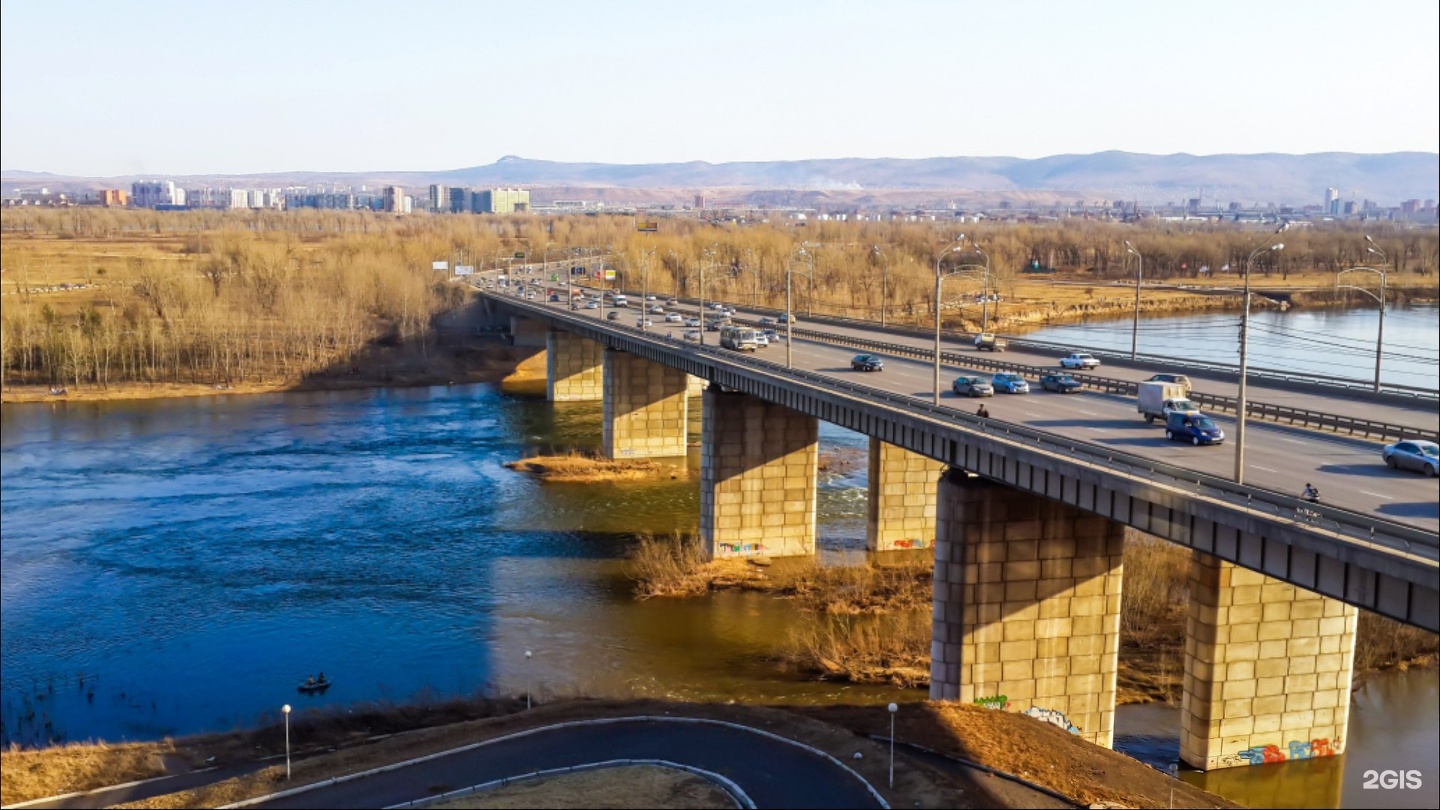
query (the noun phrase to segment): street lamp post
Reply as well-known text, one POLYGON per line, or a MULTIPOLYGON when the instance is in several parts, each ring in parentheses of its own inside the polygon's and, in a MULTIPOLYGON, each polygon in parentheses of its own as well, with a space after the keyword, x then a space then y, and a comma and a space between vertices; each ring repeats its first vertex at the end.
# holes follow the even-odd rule
MULTIPOLYGON (((982 283, 982 332, 988 331, 988 304, 990 300, 989 286, 991 277, 990 270, 990 257, 972 238, 972 246, 974 250, 982 255, 985 259, 984 272, 982 283)), ((997 302, 997 321, 999 316, 997 302)))
POLYGON ((883 330, 886 325, 886 300, 888 296, 888 269, 889 263, 886 255, 878 245, 871 245, 873 253, 879 256, 882 261, 882 293, 880 309, 880 325, 883 330))
POLYGON ((793 367, 793 323, 794 319, 792 307, 792 275, 795 256, 800 256, 810 260, 809 271, 813 288, 813 280, 814 270, 813 259, 805 248, 807 243, 803 243, 786 263, 786 362, 787 368, 793 367))
POLYGON ((1132 326, 1132 341, 1131 360, 1135 361, 1137 356, 1138 334, 1138 324, 1141 300, 1141 286, 1143 274, 1143 255, 1126 240, 1124 244, 1129 254, 1135 255, 1138 261, 1137 266, 1135 297, 1135 305, 1132 326))
POLYGON ((943 277, 941 271, 941 266, 944 255, 959 249, 965 237, 961 234, 948 246, 937 255, 935 268, 934 335, 934 386, 933 399, 936 406, 940 405, 941 387, 941 302, 943 277))
MULTIPOLYGON (((1372 391, 1379 394, 1381 382, 1381 374, 1384 320, 1386 308, 1386 271, 1360 266, 1349 268, 1337 274, 1336 285, 1338 289, 1348 289, 1363 293, 1376 300, 1379 306, 1379 316, 1375 357, 1375 372, 1372 391), (1379 295, 1363 287, 1341 283, 1341 277, 1348 272, 1371 272, 1380 278, 1379 295)), ((1384 253, 1376 247, 1367 247, 1367 252, 1381 257, 1382 261, 1389 262, 1384 253)), ((1367 234, 1366 239, 1371 240, 1367 234)))
POLYGON ((289 717, 293 708, 288 704, 282 705, 282 714, 284 715, 285 735, 286 761, 286 778, 288 782, 291 778, 291 759, 290 746, 289 717))
POLYGON ((889 774, 889 787, 893 790, 894 776, 894 757, 895 719, 898 708, 897 704, 892 702, 887 706, 890 717, 890 751, 889 774))
POLYGON ((532 651, 526 650, 524 654, 526 661, 526 706, 528 711, 531 707, 531 682, 532 678, 531 667, 532 651))
POLYGON ((1237 395, 1236 426, 1236 447, 1234 467, 1234 479, 1237 484, 1243 484, 1244 466, 1244 446, 1247 410, 1248 327, 1250 316, 1251 292, 1251 276, 1253 272, 1253 262, 1256 256, 1267 251, 1283 251, 1284 243, 1268 244, 1290 226, 1287 221, 1257 246, 1247 257, 1244 288, 1242 323, 1240 341, 1239 383, 1237 395))

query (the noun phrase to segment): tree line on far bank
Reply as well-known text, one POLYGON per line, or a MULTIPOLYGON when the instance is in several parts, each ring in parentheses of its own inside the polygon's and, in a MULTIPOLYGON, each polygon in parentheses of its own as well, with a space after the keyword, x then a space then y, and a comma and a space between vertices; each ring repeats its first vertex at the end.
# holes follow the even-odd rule
MULTIPOLYGON (((703 269, 706 298, 783 307, 789 270, 794 307, 873 316, 883 298, 893 313, 933 311, 935 261, 962 230, 969 237, 962 247, 944 253, 944 266, 969 280, 946 285, 947 296, 977 292, 988 274, 989 290, 1012 297, 1027 268, 1055 269, 1066 276, 1109 281, 1133 278, 1137 267, 1124 241, 1143 253, 1146 280, 1178 280, 1218 274, 1228 265, 1234 278, 1265 231, 1232 225, 1158 222, 1130 225, 1078 219, 1036 223, 781 221, 741 224, 662 218, 658 233, 640 233, 630 216, 434 216, 332 211, 160 212, 75 208, 3 211, 3 321, 0 326, 4 381, 58 385, 176 382, 227 384, 294 381, 344 364, 375 341, 424 353, 433 350, 432 319, 468 300, 466 289, 431 268, 434 261, 486 269, 550 261, 562 278, 572 266, 591 274, 603 263, 620 273, 625 287, 697 296, 703 269), (45 289, 54 279, 88 283, 86 292, 57 295, 45 289)), ((1273 282, 1296 272, 1334 273, 1356 265, 1379 266, 1358 225, 1322 223, 1285 233, 1286 250, 1257 256, 1255 271, 1273 282)), ((1392 283, 1434 288, 1437 263, 1436 231, 1376 225, 1369 233, 1386 256, 1392 283)))

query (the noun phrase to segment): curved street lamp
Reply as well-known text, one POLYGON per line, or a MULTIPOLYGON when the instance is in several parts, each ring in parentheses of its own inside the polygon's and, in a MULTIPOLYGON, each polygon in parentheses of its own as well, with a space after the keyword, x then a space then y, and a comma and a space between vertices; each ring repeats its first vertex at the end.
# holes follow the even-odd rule
POLYGON ((1137 269, 1135 295, 1135 304, 1132 327, 1132 339, 1131 360, 1135 361, 1137 356, 1138 328, 1141 300, 1141 286, 1143 274, 1143 255, 1131 245, 1129 241, 1125 239, 1124 243, 1128 254, 1136 255, 1138 262, 1137 269))
MULTIPOLYGON (((1373 391, 1379 394, 1381 382, 1383 331, 1386 303, 1385 289, 1386 283, 1386 271, 1366 266, 1357 266, 1341 271, 1336 278, 1336 288, 1356 291, 1369 296, 1379 304, 1379 316, 1375 357, 1375 374, 1373 384, 1373 391), (1380 279, 1378 295, 1365 287, 1341 283, 1342 276, 1352 272, 1368 272, 1377 275, 1380 279)), ((1373 241, 1367 234, 1366 238, 1373 246, 1367 246, 1367 252, 1378 256, 1388 264, 1388 259, 1383 252, 1373 245, 1373 241)))
POLYGON ((941 331, 942 287, 943 276, 941 270, 941 266, 944 256, 961 248, 964 240, 964 234, 960 234, 955 240, 937 255, 935 268, 934 339, 934 364, 933 368, 934 378, 933 400, 935 405, 940 405, 941 387, 941 331))
POLYGON ((786 263, 786 364, 787 368, 793 367, 793 325, 794 317, 792 307, 792 276, 795 257, 805 257, 809 263, 809 268, 807 272, 811 280, 811 288, 813 292, 813 283, 814 269, 813 258, 807 250, 809 243, 805 242, 801 244, 786 263))
POLYGON ((889 264, 888 257, 881 249, 878 244, 872 244, 871 247, 873 255, 878 255, 882 261, 882 294, 880 310, 880 325, 883 330, 886 325, 886 302, 888 295, 888 270, 889 264))
POLYGON ((1237 484, 1243 484, 1244 464, 1244 445, 1247 411, 1248 330, 1250 313, 1251 297, 1250 283, 1253 272, 1253 261, 1259 254, 1269 251, 1280 251, 1286 246, 1282 243, 1270 244, 1273 239, 1289 228, 1289 222, 1283 222, 1279 228, 1265 238, 1249 255, 1246 261, 1242 323, 1240 338, 1239 384, 1237 395, 1236 432, 1236 449, 1234 467, 1234 479, 1237 484))

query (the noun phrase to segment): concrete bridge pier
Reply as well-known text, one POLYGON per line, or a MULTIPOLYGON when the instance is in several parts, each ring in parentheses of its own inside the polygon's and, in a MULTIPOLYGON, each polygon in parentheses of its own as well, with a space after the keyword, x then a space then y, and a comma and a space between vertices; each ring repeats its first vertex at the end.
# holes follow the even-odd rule
POLYGON ((930 548, 935 537, 936 493, 939 479, 946 465, 942 463, 871 436, 869 450, 867 549, 871 551, 883 551, 930 548))
POLYGON ((815 551, 818 419, 760 398, 737 392, 725 392, 712 385, 703 392, 700 527, 702 543, 713 557, 812 555, 815 551))
POLYGON ((510 333, 512 345, 522 347, 543 348, 547 346, 549 327, 545 321, 512 315, 510 319, 510 333))
POLYGON ((599 343, 562 330, 550 329, 546 340, 547 400, 554 402, 583 401, 594 401, 603 399, 603 346, 599 343))
POLYGON ((1108 748, 1113 740, 1124 525, 1058 501, 982 479, 952 468, 938 484, 930 698, 974 703, 1031 714, 1108 748))
POLYGON ((684 372, 632 354, 605 348, 603 355, 603 429, 602 444, 604 456, 613 459, 686 456, 687 451, 688 407, 688 375, 684 372))
POLYGON ((1193 550, 1189 580, 1190 602, 1186 628, 1184 694, 1182 708, 1181 758, 1192 766, 1204 770, 1343 754, 1347 732, 1357 608, 1193 550))

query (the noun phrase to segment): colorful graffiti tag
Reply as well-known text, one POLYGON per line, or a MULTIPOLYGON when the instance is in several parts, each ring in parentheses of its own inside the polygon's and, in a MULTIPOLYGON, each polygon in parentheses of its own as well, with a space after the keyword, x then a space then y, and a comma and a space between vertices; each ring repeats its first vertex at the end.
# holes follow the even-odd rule
POLYGON ((1078 727, 1070 723, 1065 714, 1059 711, 1032 706, 1022 714, 1050 723, 1077 735, 1081 733, 1078 727))
POLYGON ((982 707, 995 710, 1003 710, 1008 709, 1010 704, 1006 695, 997 695, 995 696, 976 698, 973 703, 982 707))
POLYGON ((929 539, 923 538, 903 538, 892 541, 892 549, 926 549, 931 548, 933 542, 929 539))
POLYGON ((1237 753, 1238 761, 1230 757, 1222 757, 1219 763, 1223 766, 1240 764, 1244 763, 1254 765, 1283 762, 1289 760, 1299 760, 1334 756, 1339 745, 1333 743, 1327 738, 1321 738, 1308 741, 1291 741, 1287 745, 1288 754, 1277 745, 1254 746, 1237 753))
POLYGON ((718 547, 722 556, 737 555, 758 555, 764 553, 765 547, 760 543, 743 543, 719 542, 718 547))

